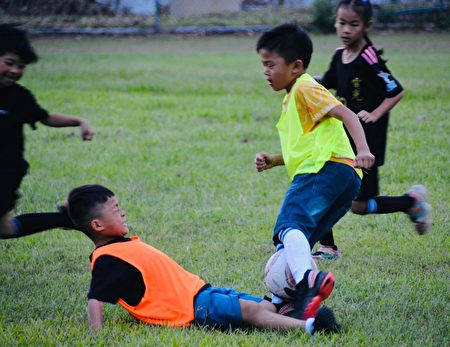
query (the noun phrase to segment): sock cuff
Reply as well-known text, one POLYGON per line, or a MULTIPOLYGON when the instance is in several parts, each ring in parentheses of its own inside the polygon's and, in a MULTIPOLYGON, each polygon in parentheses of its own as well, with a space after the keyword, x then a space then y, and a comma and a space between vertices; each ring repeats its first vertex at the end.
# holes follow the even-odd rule
POLYGON ((308 318, 305 322, 305 328, 306 332, 307 332, 311 335, 313 335, 314 331, 314 326, 315 318, 308 318))
POLYGON ((370 214, 375 213, 377 210, 377 203, 375 199, 371 199, 367 200, 367 213, 370 214))
POLYGON ((11 223, 13 227, 14 233, 14 234, 16 237, 20 236, 22 228, 23 228, 22 224, 18 218, 16 217, 12 217, 11 219, 11 223))
POLYGON ((285 301, 274 294, 272 294, 271 297, 271 302, 275 305, 279 304, 283 304, 284 302, 285 301))
POLYGON ((279 233, 278 237, 281 242, 284 243, 284 239, 287 234, 292 230, 294 230, 293 228, 289 227, 287 228, 286 228, 279 232, 279 233))

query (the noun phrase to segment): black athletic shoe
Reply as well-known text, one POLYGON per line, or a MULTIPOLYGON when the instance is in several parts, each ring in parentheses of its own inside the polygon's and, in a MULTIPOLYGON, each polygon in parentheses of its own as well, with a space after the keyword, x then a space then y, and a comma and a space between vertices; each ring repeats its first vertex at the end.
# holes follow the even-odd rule
POLYGON ((336 321, 333 311, 330 308, 322 306, 317 312, 317 315, 313 324, 313 328, 312 335, 317 332, 322 332, 326 334, 335 333, 339 333, 341 329, 339 324, 336 321))
POLYGON ((333 290, 335 279, 332 273, 312 271, 305 274, 305 280, 296 285, 295 298, 295 311, 297 315, 297 318, 305 320, 307 319, 316 317, 322 301, 328 298, 333 290), (307 283, 303 283, 306 279, 307 283))

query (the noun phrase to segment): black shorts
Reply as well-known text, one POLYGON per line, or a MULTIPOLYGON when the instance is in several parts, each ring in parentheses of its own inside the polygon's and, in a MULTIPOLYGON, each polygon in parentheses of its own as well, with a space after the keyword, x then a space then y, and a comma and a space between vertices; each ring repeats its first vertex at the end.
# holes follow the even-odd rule
POLYGON ((360 189, 360 193, 355 200, 357 201, 366 201, 371 198, 375 197, 379 195, 379 186, 378 167, 374 166, 367 172, 369 173, 364 173, 360 189))
POLYGON ((16 201, 20 196, 18 190, 22 180, 26 173, 26 169, 24 172, 0 172, 0 218, 6 214, 10 211, 14 209, 16 201))

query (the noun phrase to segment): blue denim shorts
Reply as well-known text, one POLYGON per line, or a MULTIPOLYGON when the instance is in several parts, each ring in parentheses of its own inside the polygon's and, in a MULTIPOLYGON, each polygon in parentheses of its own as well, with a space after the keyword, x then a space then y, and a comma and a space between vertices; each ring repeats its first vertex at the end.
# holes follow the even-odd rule
POLYGON ((241 310, 239 299, 250 300, 258 303, 262 301, 262 298, 253 296, 242 292, 238 292, 232 288, 208 287, 199 292, 196 297, 194 303, 194 315, 195 313, 194 325, 202 327, 210 327, 222 329, 237 328, 243 326, 241 310))
POLYGON ((273 240, 276 247, 280 246, 281 242, 278 237, 279 232, 287 228, 294 228, 303 232, 309 242, 311 250, 315 243, 328 233, 332 228, 345 214, 350 208, 353 200, 358 196, 361 182, 361 180, 353 168, 345 164, 334 162, 327 162, 319 172, 314 174, 300 174, 295 176, 286 194, 273 231, 273 240))

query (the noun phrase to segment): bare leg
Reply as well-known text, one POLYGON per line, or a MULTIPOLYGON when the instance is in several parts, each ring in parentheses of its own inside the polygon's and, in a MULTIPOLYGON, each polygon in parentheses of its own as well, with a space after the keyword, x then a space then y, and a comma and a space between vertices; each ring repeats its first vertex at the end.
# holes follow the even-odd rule
POLYGON ((367 210, 367 202, 365 201, 356 201, 356 200, 352 202, 351 211, 356 214, 362 215, 366 214, 367 210))
POLYGON ((305 330, 305 321, 296 319, 278 314, 276 313, 276 309, 274 305, 266 301, 263 301, 259 303, 252 301, 239 299, 241 307, 242 317, 244 322, 252 326, 262 329, 287 330, 295 330, 300 329, 305 330))

